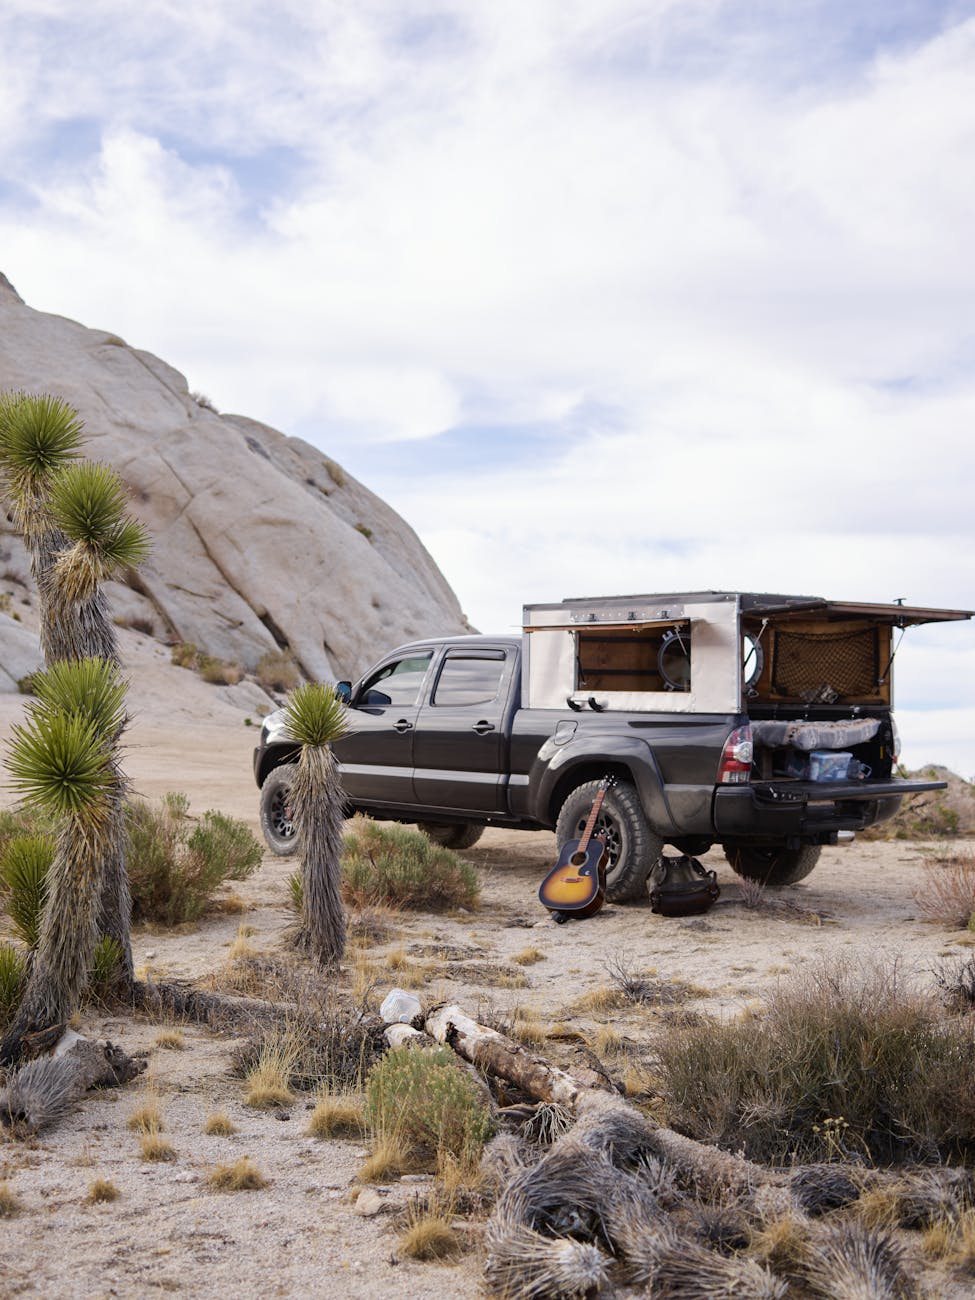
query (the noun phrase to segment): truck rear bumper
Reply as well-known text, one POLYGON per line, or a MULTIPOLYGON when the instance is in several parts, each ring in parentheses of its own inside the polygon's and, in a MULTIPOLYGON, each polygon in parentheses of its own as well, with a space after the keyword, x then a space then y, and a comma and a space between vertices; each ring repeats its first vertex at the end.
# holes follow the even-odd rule
POLYGON ((905 795, 946 788, 946 782, 892 781, 801 782, 795 781, 758 782, 746 785, 716 787, 713 806, 713 823, 717 838, 747 839, 766 841, 793 839, 814 843, 828 842, 837 830, 861 830, 894 814, 905 795))

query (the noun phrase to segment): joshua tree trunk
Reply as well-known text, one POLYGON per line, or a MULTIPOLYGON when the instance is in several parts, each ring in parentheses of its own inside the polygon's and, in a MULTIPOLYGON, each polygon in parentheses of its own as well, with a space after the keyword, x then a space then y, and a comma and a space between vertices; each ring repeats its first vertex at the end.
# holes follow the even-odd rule
POLYGON ((341 869, 343 802, 332 752, 328 746, 306 744, 301 753, 291 791, 292 809, 298 831, 298 843, 302 864, 303 895, 301 937, 319 963, 325 967, 335 965, 344 953, 346 927, 341 892, 341 869))
POLYGON ((69 818, 61 829, 49 878, 48 901, 44 911, 37 951, 20 1008, 0 1046, 0 1063, 11 1064, 23 1055, 25 1037, 47 1027, 64 1023, 77 1007, 86 982, 98 934, 98 903, 108 841, 109 817, 101 809, 97 815, 69 818))
MULTIPOLYGON (((58 581, 55 567, 58 557, 70 548, 72 542, 60 528, 49 526, 41 528, 24 528, 24 538, 39 596, 40 618, 40 644, 48 667, 59 662, 96 657, 120 666, 117 637, 109 615, 106 597, 100 589, 79 600, 66 600, 58 581)), ((127 831, 125 822, 126 784, 119 769, 118 779, 110 813, 110 831, 106 839, 104 868, 98 886, 100 898, 99 931, 117 942, 121 953, 119 980, 131 990, 134 969, 131 948, 131 897, 126 864, 127 831)))

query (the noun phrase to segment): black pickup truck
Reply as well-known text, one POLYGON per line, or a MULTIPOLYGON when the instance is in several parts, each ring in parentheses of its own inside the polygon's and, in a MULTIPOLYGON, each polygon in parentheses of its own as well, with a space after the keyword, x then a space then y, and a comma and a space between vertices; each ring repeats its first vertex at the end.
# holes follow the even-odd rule
MULTIPOLYGON (((773 886, 795 883, 813 870, 821 848, 894 814, 904 794, 941 788, 944 783, 898 779, 890 680, 897 628, 969 617, 968 612, 834 602, 812 597, 706 592, 677 595, 604 598, 526 607, 523 635, 457 637, 417 641, 389 652, 355 684, 338 683, 351 714, 352 732, 334 746, 349 809, 383 819, 417 823, 435 839, 457 849, 471 846, 486 826, 555 830, 560 844, 580 833, 602 779, 615 776, 596 824, 609 849, 608 896, 618 901, 642 897, 649 872, 666 843, 694 856, 719 843, 737 873, 773 886)), ((279 711, 265 719, 254 758, 264 832, 270 847, 282 855, 295 848, 287 798, 298 751, 279 711)))

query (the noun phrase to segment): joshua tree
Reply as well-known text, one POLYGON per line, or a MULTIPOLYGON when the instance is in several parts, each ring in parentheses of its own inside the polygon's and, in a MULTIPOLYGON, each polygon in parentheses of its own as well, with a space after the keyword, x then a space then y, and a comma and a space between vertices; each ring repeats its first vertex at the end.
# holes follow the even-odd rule
POLYGON ((302 866, 302 900, 301 939, 322 967, 330 967, 341 959, 345 944, 345 918, 341 895, 341 869, 343 797, 330 744, 349 731, 345 706, 330 686, 313 683, 300 686, 290 696, 286 711, 287 725, 291 737, 302 745, 290 796, 302 866))
MULTIPOLYGON (((117 640, 100 583, 119 570, 140 562, 148 550, 144 529, 126 514, 126 495, 120 480, 109 467, 78 460, 83 430, 76 412, 57 397, 0 393, 0 472, 27 550, 40 599, 41 645, 48 665, 94 656, 118 665, 117 640)), ((129 983, 133 977, 129 929, 131 906, 125 862, 124 780, 113 757, 113 792, 108 804, 108 831, 103 840, 103 870, 95 884, 101 895, 100 931, 115 941, 123 955, 122 972, 129 983)))
POLYGON ((118 792, 118 775, 114 759, 115 747, 125 723, 124 686, 114 665, 100 658, 60 663, 37 677, 38 702, 30 707, 27 723, 16 727, 8 761, 13 785, 27 806, 50 816, 58 825, 55 853, 48 880, 48 897, 29 979, 18 1013, 0 1047, 0 1061, 10 1063, 23 1053, 25 1034, 64 1022, 76 1007, 86 982, 99 930, 99 888, 114 829, 113 806, 118 792))

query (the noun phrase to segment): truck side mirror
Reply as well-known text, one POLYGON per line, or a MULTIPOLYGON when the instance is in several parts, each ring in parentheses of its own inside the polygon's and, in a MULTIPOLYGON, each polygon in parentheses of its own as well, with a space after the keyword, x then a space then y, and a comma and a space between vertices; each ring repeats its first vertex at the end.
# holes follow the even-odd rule
POLYGON ((334 688, 336 696, 346 704, 351 703, 352 691, 351 682, 342 680, 336 683, 334 688))

